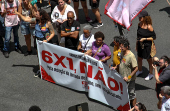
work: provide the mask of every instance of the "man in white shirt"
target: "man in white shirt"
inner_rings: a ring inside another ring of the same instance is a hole
[[[160,94],[159,95],[159,99],[160,97],[158,104],[158,109],[161,109],[161,111],[170,111],[170,86],[165,86],[161,88],[162,93]]]

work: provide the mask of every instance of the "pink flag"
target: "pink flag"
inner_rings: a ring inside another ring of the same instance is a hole
[[[153,1],[154,0],[109,0],[105,7],[105,14],[108,16],[116,22],[125,27],[128,29],[130,28],[132,21],[149,3]]]

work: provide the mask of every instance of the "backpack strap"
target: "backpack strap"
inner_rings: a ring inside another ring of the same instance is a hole
[[[7,2],[8,1],[4,0],[4,5],[6,10],[7,8]],[[17,12],[18,10],[18,0],[15,0],[17,7]]]
[[[7,8],[7,4],[6,0],[4,0],[4,5],[6,10]]]
[[[17,7],[17,12],[18,10],[18,0],[15,0]]]

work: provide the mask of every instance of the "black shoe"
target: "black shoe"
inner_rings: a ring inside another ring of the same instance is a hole
[[[17,49],[14,50],[20,54],[22,54],[23,53],[20,46],[18,46]]]
[[[104,25],[102,24],[104,23],[95,23],[97,24],[93,24],[94,29],[95,28],[98,28]]]
[[[94,24],[98,23],[98,20],[96,19],[89,24],[93,26],[93,24]]]
[[[27,51],[24,55],[25,56],[27,56],[32,54],[32,49],[31,51]]]
[[[9,58],[9,53],[6,51],[3,52],[3,53],[5,57],[5,58]]]
[[[37,73],[34,74],[34,77],[40,77],[41,73],[40,75],[40,70],[38,70]]]

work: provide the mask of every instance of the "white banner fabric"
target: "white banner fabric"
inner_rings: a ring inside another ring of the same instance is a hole
[[[123,79],[117,72],[109,69],[106,65],[90,56],[84,54],[80,52],[71,50],[66,48],[51,44],[40,41],[37,41],[38,54],[39,58],[39,62],[41,74],[41,78],[50,82],[64,86],[78,91],[84,91],[88,92],[90,98],[94,99],[101,102],[113,107],[113,108],[118,109],[122,111],[126,111],[130,108],[129,103],[128,95],[127,86],[126,82]]]

